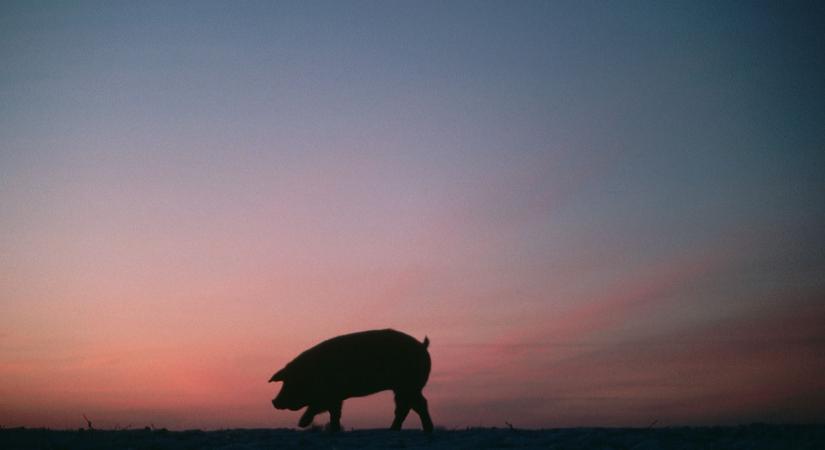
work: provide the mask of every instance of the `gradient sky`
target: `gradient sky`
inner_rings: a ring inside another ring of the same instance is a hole
[[[281,385],[265,383],[272,373],[304,349],[328,337],[352,331],[391,327],[431,340],[433,370],[426,391],[436,426],[546,426],[714,424],[823,421],[825,412],[825,9],[822,2],[254,2],[1,2],[0,7],[0,425],[76,428],[85,413],[99,427],[205,428],[295,426],[299,413],[274,410],[269,402]],[[392,420],[390,393],[345,403],[343,426],[384,427]]]

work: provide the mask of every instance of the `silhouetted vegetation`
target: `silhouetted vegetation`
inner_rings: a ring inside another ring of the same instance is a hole
[[[126,448],[137,450],[164,450],[208,448],[214,449],[331,448],[350,449],[405,448],[449,449],[456,448],[488,449],[493,448],[534,448],[594,449],[615,448],[662,450],[677,449],[741,449],[756,450],[779,449],[825,449],[825,425],[771,425],[755,424],[735,427],[686,427],[650,429],[642,428],[586,428],[535,430],[500,428],[473,428],[465,430],[439,430],[435,433],[427,434],[414,431],[362,430],[336,434],[280,429],[261,429],[206,431],[195,430],[175,431],[141,429],[131,430],[60,431],[44,429],[0,428],[0,448],[7,450],[51,449],[96,450]]]

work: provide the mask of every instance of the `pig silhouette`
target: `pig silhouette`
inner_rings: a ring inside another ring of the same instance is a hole
[[[426,400],[422,393],[431,369],[431,360],[427,350],[429,343],[428,337],[421,342],[406,334],[390,329],[358,332],[331,338],[303,352],[271,377],[270,382],[283,381],[283,386],[271,403],[277,409],[297,410],[308,407],[297,424],[302,428],[310,425],[315,415],[328,411],[330,416],[329,431],[339,431],[342,402],[347,398],[364,396],[386,390],[393,390],[395,397],[395,416],[390,429],[399,430],[411,408],[419,415],[424,431],[431,432],[433,427]]]

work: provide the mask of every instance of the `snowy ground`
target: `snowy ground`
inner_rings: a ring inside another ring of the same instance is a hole
[[[0,429],[0,448],[8,450],[19,449],[249,449],[362,449],[396,448],[457,449],[526,448],[545,449],[825,449],[825,425],[806,426],[798,425],[749,425],[733,427],[670,428],[646,429],[614,428],[588,428],[533,430],[519,430],[484,428],[460,430],[436,430],[431,436],[415,429],[396,432],[384,430],[359,430],[333,434],[317,430],[301,431],[282,429],[246,429],[211,431],[124,430],[116,431],[99,430],[65,431],[38,429]]]

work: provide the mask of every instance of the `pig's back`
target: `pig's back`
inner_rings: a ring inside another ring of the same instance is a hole
[[[297,367],[301,367],[301,371],[312,372],[321,390],[326,391],[331,395],[347,397],[368,395],[383,390],[419,390],[426,384],[430,369],[430,358],[425,345],[408,335],[391,329],[366,331],[344,335],[327,340],[307,350],[297,357],[292,363]]]

